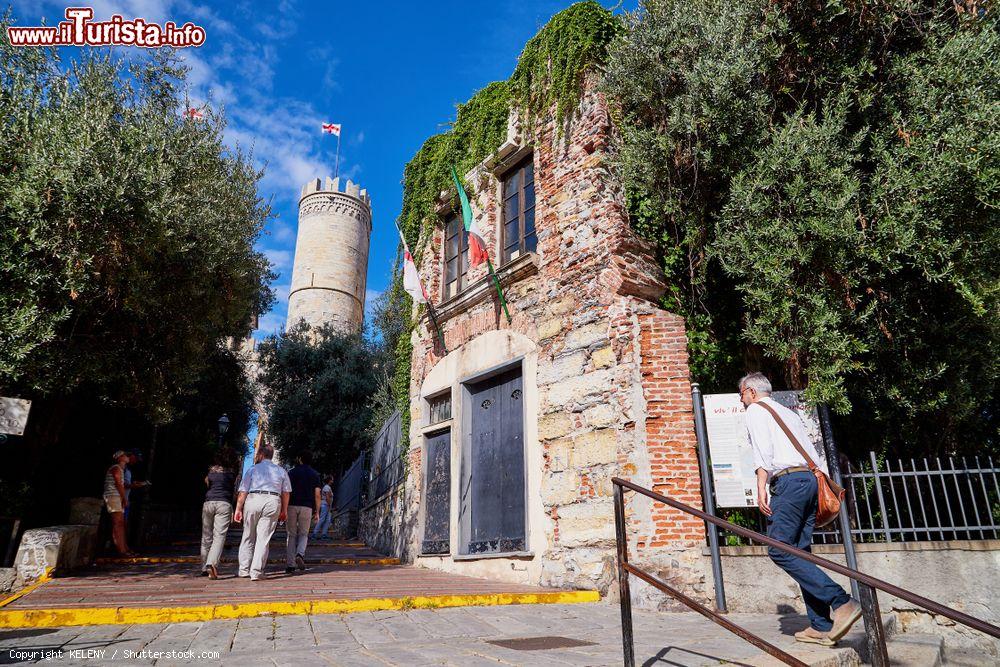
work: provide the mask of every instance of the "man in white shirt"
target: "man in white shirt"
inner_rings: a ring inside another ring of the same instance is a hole
[[[233,518],[237,523],[244,522],[243,533],[239,551],[239,577],[249,577],[253,582],[263,579],[268,557],[269,545],[278,522],[286,519],[291,490],[291,485],[287,470],[271,462],[275,451],[271,446],[264,444],[258,450],[259,461],[246,472],[240,484],[236,508]]]
[[[781,542],[810,552],[818,499],[817,481],[806,460],[795,447],[776,420],[780,418],[814,464],[827,473],[826,467],[809,438],[804,424],[797,414],[770,398],[771,384],[762,373],[752,373],[739,380],[740,401],[746,406],[746,422],[756,468],[759,508],[767,516],[768,536]],[[798,641],[831,645],[846,634],[861,615],[860,605],[840,586],[814,564],[776,548],[768,547],[769,557],[799,584],[810,622],[810,627],[794,634]]]

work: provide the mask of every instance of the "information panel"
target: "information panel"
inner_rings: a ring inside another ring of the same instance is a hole
[[[22,399],[4,397],[0,397],[0,434],[10,434],[19,436],[23,435],[26,425],[30,408],[31,401]]]
[[[715,498],[717,507],[753,507],[757,506],[756,479],[752,451],[747,433],[744,408],[737,393],[725,394],[709,394],[704,396],[704,409]],[[807,432],[821,459],[817,463],[822,467],[825,463],[825,450],[816,411],[802,403],[798,391],[772,392],[771,398],[796,412],[805,422]]]

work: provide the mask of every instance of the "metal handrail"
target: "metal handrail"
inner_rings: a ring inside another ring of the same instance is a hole
[[[787,664],[805,667],[805,663],[711,610],[660,580],[629,563],[624,508],[624,489],[628,489],[739,535],[791,554],[852,579],[865,586],[880,590],[983,633],[1000,638],[1000,627],[951,608],[884,581],[786,544],[762,534],[729,522],[618,477],[613,476],[618,567],[623,636],[624,661],[625,667],[635,667],[631,617],[631,606],[627,574],[633,574]],[[888,664],[884,635],[878,631],[878,655],[871,656],[875,665]],[[877,596],[871,596],[876,620],[878,617]]]

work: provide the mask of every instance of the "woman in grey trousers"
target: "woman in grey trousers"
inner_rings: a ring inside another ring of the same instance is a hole
[[[214,580],[218,578],[218,566],[225,544],[226,538],[232,517],[237,475],[224,455],[219,455],[209,470],[205,480],[207,489],[202,511],[202,536],[201,545],[202,575]]]

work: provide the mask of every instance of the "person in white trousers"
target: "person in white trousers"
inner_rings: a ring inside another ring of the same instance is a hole
[[[305,556],[311,524],[319,519],[321,475],[310,466],[312,456],[307,450],[298,456],[298,464],[288,472],[292,487],[286,523],[286,574],[305,570]]]
[[[262,444],[257,453],[261,460],[248,470],[241,483],[233,519],[238,523],[243,522],[243,533],[239,553],[238,577],[248,577],[253,581],[264,579],[270,542],[279,521],[286,520],[291,490],[291,484],[286,470],[272,462],[274,451],[270,445]]]

